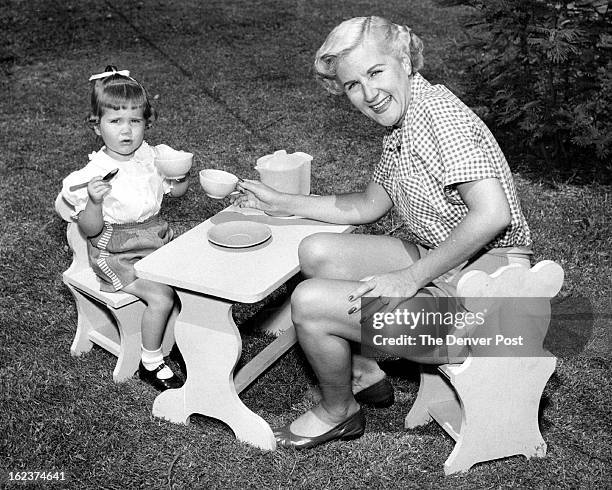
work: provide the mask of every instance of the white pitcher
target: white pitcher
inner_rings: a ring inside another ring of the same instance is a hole
[[[287,154],[286,150],[278,150],[273,154],[264,156],[258,159],[255,168],[259,173],[261,182],[281,192],[293,194],[298,194],[309,195],[311,184],[311,162],[314,157],[302,152],[296,152],[292,154]]]

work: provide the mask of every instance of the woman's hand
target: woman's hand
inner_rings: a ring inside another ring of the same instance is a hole
[[[411,270],[409,268],[387,273],[374,275],[361,279],[361,284],[355,289],[349,293],[348,299],[351,304],[348,315],[364,310],[364,319],[372,315],[375,311],[369,312],[367,307],[371,305],[377,298],[385,307],[385,311],[393,311],[403,299],[414,297],[418,291],[423,286],[418,283]],[[363,298],[366,295],[368,299]]]
[[[252,208],[272,212],[282,212],[286,210],[280,209],[280,207],[283,194],[258,181],[244,180],[238,183],[237,187],[242,193],[232,198],[232,202],[235,206],[240,207]]]
[[[89,198],[93,203],[97,205],[101,204],[104,198],[110,191],[112,187],[110,183],[102,180],[102,176],[99,176],[92,178],[87,187]]]

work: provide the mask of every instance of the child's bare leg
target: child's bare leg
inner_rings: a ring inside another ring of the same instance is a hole
[[[174,291],[170,286],[143,279],[137,279],[122,290],[131,293],[144,301],[147,306],[144,312],[142,320],[142,344],[145,349],[150,350],[157,350],[161,345],[168,319],[174,305],[175,297]]]
[[[175,298],[174,290],[170,286],[143,279],[137,279],[122,290],[138,297],[147,305],[143,314],[141,329],[142,341],[142,367],[147,371],[141,371],[141,377],[159,389],[175,388],[180,386],[180,381],[174,374],[170,368],[164,364],[161,344],[170,314],[174,306]],[[154,375],[155,379],[151,379]]]

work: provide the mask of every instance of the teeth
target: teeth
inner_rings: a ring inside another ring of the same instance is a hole
[[[389,97],[390,96],[386,96],[382,101],[377,104],[373,106],[372,107],[371,105],[372,109],[377,110],[381,108],[387,101]]]

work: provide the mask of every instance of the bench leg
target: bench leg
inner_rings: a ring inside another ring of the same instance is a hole
[[[94,342],[118,358],[113,374],[114,382],[122,382],[132,377],[138,368],[141,356],[141,320],[145,305],[139,300],[119,308],[112,308],[91,298],[71,285],[67,284],[74,298],[77,309],[77,330],[71,346],[71,354],[76,357],[90,351]],[[179,310],[176,306],[170,316],[167,328],[163,338],[162,349],[164,356],[169,354],[175,342],[174,335],[174,324]]]
[[[77,310],[77,329],[70,349],[72,356],[79,356],[91,350],[94,343],[90,340],[90,332],[94,330],[99,326],[112,322],[105,307],[87,296],[69,284],[67,285],[74,298]]]
[[[540,433],[538,425],[538,411],[540,399],[546,383],[555,368],[556,358],[552,357],[514,358],[470,358],[470,363],[451,380],[461,400],[462,412],[462,420],[459,437],[455,446],[444,466],[445,473],[449,474],[461,471],[466,471],[475,463],[521,454],[527,457],[543,457],[546,452],[546,445]]]
[[[110,310],[116,321],[119,332],[119,338],[120,344],[119,348],[118,359],[113,372],[113,378],[115,382],[122,382],[132,377],[137,370],[141,356],[141,323],[142,317],[145,307],[144,303],[138,301],[121,308]]]
[[[420,371],[420,381],[419,390],[415,401],[405,419],[404,427],[408,429],[427,424],[433,420],[427,408],[432,404],[457,399],[454,389],[449,384],[441,375],[438,371],[436,366],[425,365],[421,364],[419,367]]]

